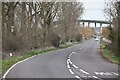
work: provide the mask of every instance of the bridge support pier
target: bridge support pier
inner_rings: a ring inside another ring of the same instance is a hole
[[[88,27],[90,27],[90,22],[88,22]]]
[[[95,29],[96,27],[96,22],[95,24]]]
[[[102,23],[100,23],[100,29],[102,27]]]
[[[85,27],[85,23],[83,21],[83,27]]]
[[[111,28],[111,24],[110,22],[110,26]]]
[[[78,27],[80,24],[80,22],[78,22]]]
[[[102,33],[102,23],[100,23],[100,33]]]

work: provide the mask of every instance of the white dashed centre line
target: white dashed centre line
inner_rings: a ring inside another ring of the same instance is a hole
[[[96,76],[94,76],[92,77],[98,79],[98,77]]]
[[[67,66],[69,70],[70,66],[70,65],[68,64]]]
[[[80,71],[86,74],[90,74],[89,73],[81,69],[80,70]]]
[[[76,75],[74,76],[79,79],[80,79],[80,77]]]
[[[71,72],[69,73],[74,74],[74,72],[70,69],[68,70]]]
[[[96,76],[90,76],[89,73],[81,69],[77,69],[79,68],[74,64],[73,63],[70,58],[73,54],[78,54],[75,52],[71,52],[68,57],[67,60],[67,67],[70,73],[74,75],[75,75],[76,78],[80,79],[82,77],[87,78],[93,78],[91,77],[98,79],[100,79]],[[80,70],[80,72],[81,72],[85,75],[87,76],[81,76],[81,77],[76,74],[74,72],[71,67],[72,66],[76,69]],[[81,48],[79,49],[81,49],[85,48],[83,47]],[[71,66],[70,67],[70,65],[71,65]],[[99,74],[99,73],[98,72],[98,74]],[[88,77],[88,75],[89,75],[89,76]]]
[[[119,74],[114,72],[111,72],[114,74],[118,76],[119,76]]]
[[[78,67],[77,66],[73,64],[72,66],[76,68],[77,70]]]

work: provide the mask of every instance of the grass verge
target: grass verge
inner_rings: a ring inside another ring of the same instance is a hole
[[[101,53],[101,56],[110,62],[115,64],[119,64],[120,66],[120,56],[119,56],[112,54],[112,52],[106,48],[104,43],[101,43],[100,46],[101,51],[100,49]]]
[[[0,79],[2,75],[2,61],[0,59]]]
[[[77,44],[75,43],[71,44],[61,44],[58,48],[54,48],[54,47],[43,50],[36,50],[29,52],[22,56],[14,57],[12,57],[8,59],[0,61],[1,66],[0,64],[0,66],[1,70],[0,75],[2,75],[14,64],[20,61],[33,56],[36,55],[44,53],[55,50],[66,48],[72,46],[73,44]]]

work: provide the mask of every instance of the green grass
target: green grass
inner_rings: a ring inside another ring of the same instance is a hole
[[[62,44],[58,47],[61,49],[66,48],[72,45],[73,44],[68,45],[64,44]]]
[[[112,54],[112,52],[106,48],[105,49],[105,45],[103,43],[101,46],[102,51],[101,49],[101,52],[102,56],[109,61],[116,64],[120,64],[120,56],[119,56]]]
[[[26,53],[25,54],[25,55],[17,57],[11,57],[11,58],[0,61],[0,64],[2,63],[2,67],[1,69],[3,70],[1,70],[3,74],[8,70],[11,66],[19,61],[20,61],[32,56],[44,53],[55,50],[66,48],[74,44],[65,45],[67,44],[62,44],[57,48],[50,48],[43,50],[36,50]],[[0,65],[0,66],[1,66],[1,65]]]
[[[0,78],[2,75],[2,61],[0,61]]]

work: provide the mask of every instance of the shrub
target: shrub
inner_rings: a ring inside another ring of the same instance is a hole
[[[57,34],[53,33],[51,33],[49,37],[49,41],[51,45],[55,47],[59,47],[60,43],[60,38]]]
[[[78,43],[79,42],[82,40],[82,34],[76,34],[75,39]]]

